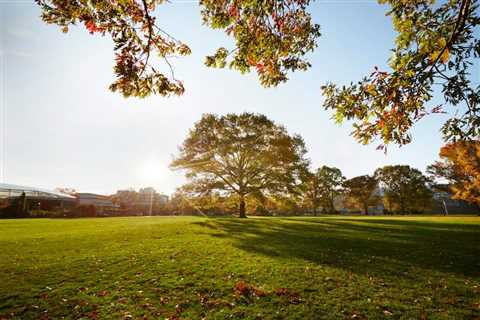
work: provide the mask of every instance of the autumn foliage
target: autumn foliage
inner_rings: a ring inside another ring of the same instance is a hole
[[[440,157],[443,161],[438,161],[429,167],[429,172],[438,178],[446,179],[450,184],[451,191],[453,192],[453,198],[467,201],[473,204],[480,205],[480,141],[477,140],[473,141],[461,141],[448,144],[441,148],[440,153]]]
[[[333,111],[336,122],[353,121],[353,136],[360,142],[366,144],[379,139],[383,149],[387,143],[408,144],[411,140],[410,128],[428,114],[442,113],[450,106],[458,112],[445,122],[442,130],[446,140],[474,138],[480,136],[480,89],[471,79],[472,69],[480,55],[478,1],[470,0],[444,1],[438,4],[431,0],[404,1],[392,0],[377,0],[381,4],[385,4],[397,35],[387,70],[372,68],[374,72],[355,83],[343,87],[330,82],[321,87],[325,97],[324,108]],[[116,80],[110,85],[110,90],[120,92],[126,97],[144,97],[154,94],[166,96],[183,94],[185,90],[183,82],[176,78],[170,58],[191,54],[190,47],[157,25],[155,11],[167,1],[157,0],[91,1],[35,0],[42,10],[42,18],[46,23],[59,25],[63,32],[68,32],[70,26],[82,23],[90,34],[110,35],[114,43]],[[320,26],[314,22],[308,10],[312,0],[266,0],[262,1],[240,0],[199,0],[204,25],[221,30],[235,41],[231,48],[220,47],[213,54],[206,57],[205,65],[217,68],[229,67],[242,73],[256,71],[262,85],[268,87],[287,81],[290,72],[309,69],[311,65],[306,56],[317,47],[317,40],[320,36]],[[444,98],[442,105],[429,105],[436,90],[441,91]]]
[[[160,0],[89,1],[35,0],[42,10],[42,18],[46,23],[59,25],[63,32],[68,32],[70,27],[79,23],[83,24],[90,34],[110,35],[114,43],[116,81],[110,85],[110,90],[120,92],[126,97],[145,97],[151,94],[157,94],[165,96],[184,94],[183,81],[176,79],[171,61],[173,57],[189,55],[191,51],[187,44],[179,40],[163,29],[156,21],[155,12],[166,1]],[[201,0],[200,5],[204,24],[214,29],[220,29],[235,39],[235,47],[228,50],[220,47],[214,55],[206,57],[206,65],[212,67],[223,67],[227,65],[226,60],[232,54],[232,60],[227,64],[232,68],[244,73],[254,69],[259,75],[261,83],[265,86],[271,86],[287,80],[287,72],[307,69],[311,66],[303,57],[316,47],[316,40],[320,35],[319,26],[313,23],[306,9],[310,1],[302,0],[276,1],[277,0],[259,1],[236,0],[232,1]]]
[[[310,15],[306,10],[311,0],[298,0],[280,1],[274,0],[260,1],[238,0],[231,1],[203,0],[200,1],[204,23],[214,29],[222,29],[235,40],[235,47],[230,49],[220,48],[212,55],[207,57],[206,66],[221,68],[228,66],[243,73],[248,72],[252,69],[256,71],[262,85],[269,87],[287,81],[287,72],[292,71],[309,69],[310,63],[303,57],[317,47],[316,40],[320,35],[320,29],[318,25],[313,23]]]
[[[429,0],[409,1],[387,0],[378,1],[387,5],[397,36],[389,63],[389,68],[383,71],[374,66],[372,72],[359,81],[342,86],[329,82],[321,88],[325,97],[324,109],[332,110],[334,119],[340,123],[346,120],[354,121],[353,137],[360,142],[366,144],[379,139],[383,144],[394,143],[403,145],[412,141],[410,130],[413,125],[427,115],[441,113],[449,107],[457,112],[456,116],[452,117],[444,124],[442,131],[446,140],[474,138],[480,136],[480,88],[471,81],[471,75],[475,73],[472,67],[480,56],[478,2],[469,0],[436,2]],[[441,105],[430,105],[436,90],[442,92],[444,100]]]

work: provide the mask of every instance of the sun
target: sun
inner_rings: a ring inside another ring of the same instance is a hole
[[[164,177],[167,170],[166,166],[160,162],[148,161],[143,164],[140,169],[140,174],[142,178],[145,182],[155,182],[159,180],[163,177]]]

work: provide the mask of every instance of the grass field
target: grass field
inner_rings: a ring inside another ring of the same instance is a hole
[[[480,319],[480,217],[357,217],[216,219],[185,217],[135,217],[121,218],[54,220],[0,220],[0,319],[56,319],[60,318],[109,319],[164,319],[476,319]]]

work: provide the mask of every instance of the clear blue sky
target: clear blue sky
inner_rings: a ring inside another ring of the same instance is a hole
[[[336,126],[330,118],[332,114],[323,110],[320,86],[329,80],[341,84],[357,80],[371,71],[374,65],[385,67],[395,35],[384,9],[374,1],[315,1],[311,7],[314,20],[321,25],[323,35],[319,40],[319,47],[311,56],[312,67],[309,71],[292,74],[289,82],[272,89],[261,88],[255,74],[243,75],[233,71],[208,69],[203,65],[204,57],[220,46],[231,44],[223,33],[202,27],[198,4],[192,1],[177,1],[161,6],[156,14],[160,25],[178,38],[188,43],[194,52],[191,56],[174,61],[176,76],[185,81],[186,93],[181,97],[168,98],[126,99],[106,89],[112,81],[113,52],[111,40],[107,37],[92,36],[82,27],[74,28],[67,34],[62,34],[57,26],[44,24],[39,17],[40,11],[32,1],[0,1],[1,98],[2,116],[1,164],[4,182],[48,188],[71,187],[83,192],[113,193],[118,189],[150,186],[169,194],[185,180],[180,172],[170,172],[168,165],[194,122],[200,118],[202,113],[255,112],[261,113],[286,126],[291,133],[299,133],[304,137],[314,166],[326,165],[339,167],[347,177],[371,173],[378,167],[388,164],[408,164],[422,170],[436,158],[442,142],[439,130],[446,116],[436,115],[424,120],[413,129],[414,142],[399,149],[391,146],[387,155],[375,150],[376,145],[361,146],[350,137],[351,125]],[[432,102],[433,107],[439,99]]]

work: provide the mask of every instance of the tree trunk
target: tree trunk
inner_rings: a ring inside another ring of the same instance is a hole
[[[368,216],[369,214],[368,210],[368,206],[366,203],[364,206],[365,215]]]
[[[332,197],[330,200],[330,213],[332,214],[336,213],[335,207],[334,204],[334,200]]]
[[[313,212],[314,216],[317,216],[317,209],[315,205],[313,207]]]
[[[398,200],[399,210],[401,212],[399,212],[396,214],[403,215],[405,214],[405,203],[402,197],[401,196]]]
[[[243,195],[241,196],[240,197],[239,213],[239,217],[241,218],[245,218],[247,217],[245,211],[245,200]]]

